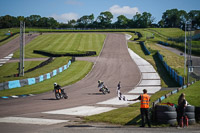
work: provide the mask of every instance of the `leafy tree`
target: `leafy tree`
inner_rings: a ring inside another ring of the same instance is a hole
[[[117,17],[117,21],[115,23],[115,27],[120,28],[128,28],[128,24],[129,20],[128,18],[125,17],[127,16],[121,15]]]
[[[28,26],[33,27],[40,27],[38,23],[41,18],[41,16],[39,15],[30,15],[28,18],[27,16],[25,20],[28,25]]]
[[[192,21],[192,25],[196,30],[199,26],[200,28],[200,10],[191,10],[188,14],[189,17]]]
[[[4,15],[6,16],[1,16],[0,19],[0,28],[5,28],[18,27],[19,26],[19,22],[17,18],[9,15]]]
[[[90,24],[91,26],[94,20],[94,16],[92,13],[91,15],[87,16],[89,15],[85,15],[78,19],[77,22],[77,27],[82,28],[90,27],[89,26]]]
[[[106,12],[101,12],[99,16],[98,16],[96,21],[98,24],[100,28],[111,28],[111,24],[113,17],[112,13],[108,11],[104,11]]]
[[[138,13],[135,13],[137,14],[133,16],[131,27],[134,28],[144,28],[151,27],[151,26],[155,19],[152,17],[151,13],[143,12],[142,14]]]
[[[180,28],[184,27],[185,23],[188,19],[188,15],[186,11],[182,10],[179,11],[178,9],[173,9],[169,10],[166,10],[166,12],[164,12],[162,18],[162,22],[164,22],[164,27],[168,27],[166,28],[171,27]]]

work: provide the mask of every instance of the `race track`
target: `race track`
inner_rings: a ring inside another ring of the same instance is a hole
[[[0,100],[0,117],[17,116],[36,117],[40,117],[41,112],[45,112],[54,110],[65,109],[79,106],[88,105],[94,105],[99,102],[107,100],[111,98],[116,97],[116,88],[119,81],[121,81],[122,88],[121,89],[122,92],[125,93],[129,91],[135,87],[139,82],[141,78],[141,74],[137,66],[130,56],[127,48],[125,36],[124,34],[112,33],[107,33],[107,37],[105,41],[104,46],[101,53],[99,57],[95,58],[94,65],[92,70],[85,78],[78,82],[72,85],[64,87],[70,99],[64,100],[55,100],[54,94],[53,92],[49,92],[30,97],[15,99]],[[103,95],[98,92],[97,83],[98,79],[104,81],[105,85],[110,89],[111,93],[107,95]]]

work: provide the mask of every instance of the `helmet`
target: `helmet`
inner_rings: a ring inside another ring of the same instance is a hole
[[[102,81],[98,80],[98,84],[99,83]]]
[[[54,86],[57,86],[57,83],[55,81]]]

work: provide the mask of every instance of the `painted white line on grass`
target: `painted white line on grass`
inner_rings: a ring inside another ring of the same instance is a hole
[[[61,123],[70,121],[68,120],[61,120],[49,119],[33,118],[17,117],[3,117],[5,118],[0,118],[0,122],[3,123],[11,123],[26,124],[30,124],[45,125],[49,125]]]
[[[132,104],[140,101],[127,101],[119,100],[119,98],[117,97],[101,102],[97,103],[97,104],[112,105],[127,105]],[[126,97],[125,98],[130,100],[131,99],[139,98],[137,97],[140,95],[122,95]]]
[[[69,115],[84,116],[88,116],[97,114],[110,111],[115,109],[117,108],[109,107],[104,107],[88,106],[80,106],[78,107],[77,107],[66,109],[57,110],[53,111],[44,112],[42,113],[52,114],[56,114]]]

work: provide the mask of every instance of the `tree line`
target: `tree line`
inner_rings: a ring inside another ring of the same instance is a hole
[[[99,15],[95,20],[94,14],[89,15],[85,15],[76,20],[71,20],[66,23],[60,23],[52,17],[42,17],[39,15],[31,15],[27,17],[22,16],[14,17],[9,15],[1,16],[0,17],[0,28],[6,28],[19,27],[20,23],[20,21],[25,21],[27,27],[49,28],[83,28],[81,29],[88,28],[104,29],[109,28],[117,29],[124,28],[151,28],[155,27],[166,28],[180,28],[184,29],[186,21],[191,21],[194,29],[200,28],[200,10],[191,10],[191,11],[187,13],[186,11],[182,10],[174,9],[170,9],[172,10],[167,10],[163,13],[162,18],[156,25],[155,20],[151,13],[145,12],[141,13],[137,13],[130,19],[123,15],[119,15],[117,18],[116,22],[112,22],[113,18],[114,17],[112,13],[108,11],[102,12]]]

